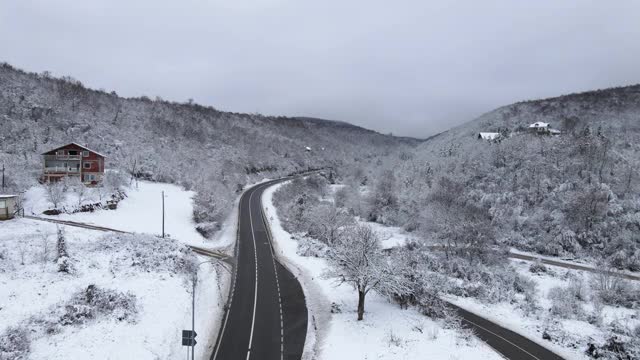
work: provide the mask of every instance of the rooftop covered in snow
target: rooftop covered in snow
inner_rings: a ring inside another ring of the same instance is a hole
[[[534,123],[529,125],[529,128],[545,128],[549,127],[550,124],[549,123],[541,122],[536,122]]]

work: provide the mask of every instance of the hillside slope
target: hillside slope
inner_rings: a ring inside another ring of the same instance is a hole
[[[268,117],[255,114],[243,114],[224,112],[189,102],[184,104],[168,102],[158,98],[154,100],[144,97],[127,99],[118,97],[116,93],[87,89],[78,81],[68,77],[57,79],[45,74],[27,73],[4,63],[0,68],[0,162],[6,164],[9,187],[13,191],[21,191],[34,182],[41,168],[40,153],[65,143],[74,142],[85,144],[107,155],[107,168],[119,168],[126,171],[134,170],[139,176],[149,179],[175,183],[198,191],[196,217],[199,222],[216,223],[229,209],[234,193],[246,184],[268,177],[275,177],[311,167],[332,166],[338,168],[356,162],[363,162],[402,147],[414,145],[416,140],[395,138],[344,123],[302,118]]]
[[[428,238],[441,242],[454,240],[480,251],[490,242],[550,255],[575,255],[605,257],[613,267],[640,270],[640,87],[636,85],[532,101],[522,102],[499,108],[472,121],[430,138],[419,145],[414,152],[389,161],[378,170],[387,172],[376,185],[380,193],[372,201],[383,205],[372,208],[368,216],[375,220],[403,226],[410,230],[419,230]],[[562,131],[559,136],[539,135],[530,131],[528,125],[541,120]],[[497,142],[478,139],[479,132],[498,132],[503,135]]]

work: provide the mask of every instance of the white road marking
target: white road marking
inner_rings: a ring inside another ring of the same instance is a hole
[[[255,269],[256,283],[255,281],[254,301],[253,316],[249,343],[246,360],[250,359],[253,335],[254,334],[258,289],[258,269],[257,248],[253,224],[251,206],[253,194],[257,191],[260,186],[255,187],[257,188],[252,189],[249,198],[249,212],[250,224],[254,248]],[[284,355],[283,322],[282,300],[280,291],[279,282],[273,249],[272,241],[270,231],[267,231],[267,236],[269,241],[276,281],[280,311],[281,339],[281,360],[283,360]],[[218,344],[213,359],[216,359],[225,333],[226,327],[231,309],[231,306],[235,292],[237,277],[237,267],[236,270],[229,305]],[[236,259],[239,259],[239,243],[236,248]],[[263,220],[266,220],[262,211],[262,203],[260,200],[260,210],[263,215]],[[270,186],[272,182],[269,182],[265,188]],[[240,231],[240,225],[238,222],[238,231]]]
[[[251,193],[249,199],[249,210],[251,231],[253,240],[254,251],[255,265],[255,272],[256,276],[254,296],[253,316],[250,335],[247,357],[247,360],[249,359],[251,350],[254,331],[255,326],[256,310],[257,305],[258,285],[258,270],[257,249],[254,231],[253,224],[251,207],[253,195],[257,189],[254,189]]]
[[[238,267],[236,262],[234,278],[232,286],[231,295],[227,304],[227,309],[225,318],[219,341],[217,344],[216,350],[213,358],[214,360],[217,358],[220,347],[221,347],[227,324],[230,312],[231,312],[231,306],[234,297],[236,285],[238,272]],[[239,249],[239,244],[236,245],[235,253],[236,259],[238,259]],[[238,220],[237,231],[237,241],[239,237],[240,227],[240,223]],[[242,202],[240,200],[240,205]],[[240,210],[239,215],[240,217]]]
[[[262,201],[260,201],[260,208],[264,223],[267,228],[267,237],[269,241],[271,254],[272,254],[272,260],[274,268],[274,272],[275,276],[278,295],[278,299],[280,311],[281,338],[281,360],[283,360],[284,354],[284,330],[283,319],[282,298],[280,289],[279,285],[279,281],[275,259],[275,255],[273,251],[272,237],[271,234],[270,229],[268,225],[268,220],[264,214],[262,205]]]

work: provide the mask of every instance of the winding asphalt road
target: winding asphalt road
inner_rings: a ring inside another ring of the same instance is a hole
[[[486,319],[452,304],[448,305],[456,311],[463,321],[463,326],[472,329],[477,337],[486,343],[505,358],[513,360],[563,360],[563,358],[553,352],[533,341],[508,329],[502,327]]]
[[[278,262],[273,253],[271,238],[262,214],[261,197],[264,190],[270,186],[289,179],[285,178],[260,184],[246,191],[241,198],[238,225],[238,240],[236,248],[233,282],[218,338],[210,359],[215,360],[293,360],[301,359],[306,335],[308,317],[304,294],[300,285],[294,276]],[[562,360],[563,358],[535,342],[510,330],[504,328],[480,316],[453,305],[448,304],[463,320],[463,325],[472,329],[478,337],[507,359],[516,360]],[[24,217],[29,219],[56,223],[93,230],[125,233],[124,231],[82,223],[29,216]],[[192,247],[195,253],[221,258],[221,254],[209,250]],[[565,263],[552,264],[565,267]],[[578,268],[585,271],[590,268]]]
[[[265,224],[261,203],[261,196],[264,190],[270,186],[289,178],[267,182],[253,187],[244,193],[240,200],[238,231],[238,240],[236,246],[237,265],[234,269],[229,298],[218,338],[210,360],[296,360],[301,358],[306,335],[308,317],[304,294],[300,285],[294,276],[278,262],[274,255],[270,235]]]

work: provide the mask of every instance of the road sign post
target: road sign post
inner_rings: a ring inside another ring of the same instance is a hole
[[[182,345],[184,346],[188,346],[192,347],[196,345],[198,343],[195,339],[197,335],[196,331],[190,330],[183,330],[182,333]]]

